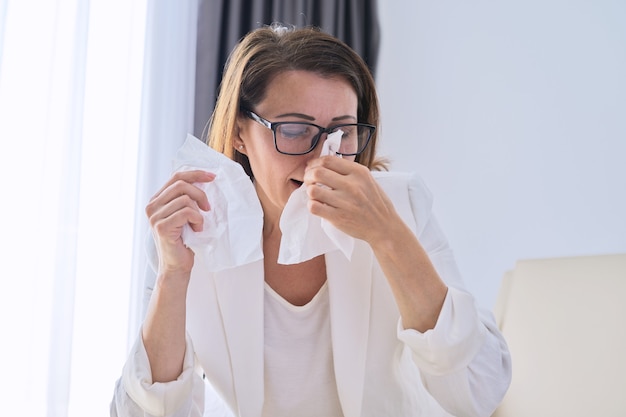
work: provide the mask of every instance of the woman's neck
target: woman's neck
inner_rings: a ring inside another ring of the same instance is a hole
[[[255,187],[263,212],[263,238],[268,241],[275,240],[280,241],[281,233],[279,223],[280,225],[280,219],[284,207],[279,207],[267,198],[262,189],[259,188],[255,182]]]

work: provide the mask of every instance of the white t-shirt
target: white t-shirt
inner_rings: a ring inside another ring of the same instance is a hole
[[[265,399],[263,411],[263,417],[280,417],[284,416],[315,417],[323,416],[334,417],[343,417],[338,395],[334,372],[330,325],[328,287],[326,282],[312,300],[304,306],[294,306],[273,290],[269,285],[265,284],[264,308],[265,344],[264,354],[265,366]]]

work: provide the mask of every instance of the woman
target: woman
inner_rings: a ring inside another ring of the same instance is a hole
[[[489,416],[500,402],[510,382],[510,361],[507,348],[489,312],[480,311],[464,288],[448,245],[431,212],[432,197],[415,176],[375,172],[381,165],[376,156],[378,105],[374,82],[364,62],[347,45],[315,29],[291,29],[276,26],[257,29],[242,40],[229,58],[209,132],[209,146],[240,164],[251,179],[263,212],[262,236],[249,233],[262,244],[263,259],[217,272],[199,273],[204,258],[186,246],[182,236],[185,226],[199,232],[205,227],[202,212],[219,202],[209,200],[198,184],[211,185],[216,175],[202,170],[177,171],[146,207],[158,254],[156,280],[141,333],[126,364],[112,403],[112,415],[203,416],[223,402],[227,412],[242,416]],[[295,264],[278,263],[281,241],[281,216],[293,192],[306,192],[308,212],[355,240],[351,257],[335,249]],[[330,136],[337,143],[330,155],[319,156]]]

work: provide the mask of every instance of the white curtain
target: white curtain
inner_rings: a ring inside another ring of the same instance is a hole
[[[142,104],[141,136],[138,169],[138,183],[133,265],[133,281],[129,341],[133,342],[138,333],[143,314],[141,301],[143,294],[143,278],[146,266],[145,244],[148,233],[148,223],[143,209],[150,198],[167,180],[171,173],[171,162],[176,151],[183,142],[187,134],[193,132],[194,113],[196,44],[198,0],[172,1],[163,0],[148,2],[145,54],[144,88]]]
[[[194,66],[190,61],[195,55],[195,0],[176,2],[139,0],[0,0],[0,275],[3,285],[0,294],[0,328],[2,332],[0,363],[0,397],[3,415],[38,416],[67,416],[108,415],[109,402],[132,338],[137,334],[140,317],[140,289],[142,272],[141,245],[147,232],[142,210],[146,200],[169,174],[169,160],[191,126]]]

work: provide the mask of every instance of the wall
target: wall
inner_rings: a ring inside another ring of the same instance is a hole
[[[517,259],[626,252],[626,50],[626,2],[605,0],[587,1],[530,0],[523,2],[449,1],[393,0],[379,2],[382,33],[381,52],[377,76],[382,109],[382,152],[391,158],[394,170],[418,170],[435,195],[435,211],[451,243],[467,283],[482,305],[492,308],[503,273],[514,266]]]

